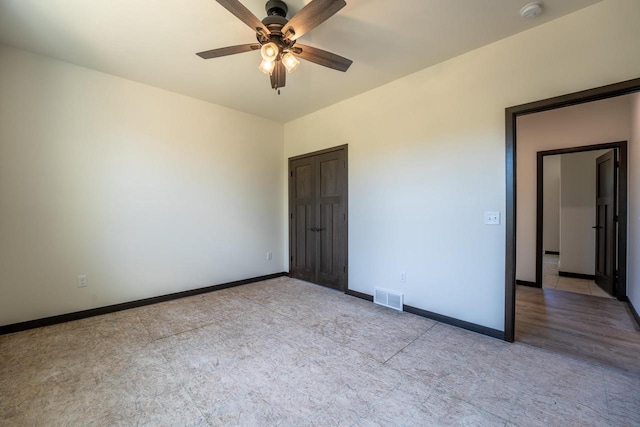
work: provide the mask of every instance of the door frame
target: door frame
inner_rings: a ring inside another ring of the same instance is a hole
[[[618,83],[529,103],[511,107],[505,109],[505,155],[506,177],[506,205],[505,218],[506,236],[505,249],[506,253],[505,264],[505,306],[504,339],[509,342],[513,342],[515,337],[515,296],[516,274],[516,203],[517,199],[516,182],[517,177],[516,150],[517,146],[516,135],[516,118],[520,116],[614,97],[629,94],[640,91],[640,77]],[[627,236],[626,224],[627,212],[620,211],[619,216],[625,218],[625,227],[619,226],[619,235]],[[627,181],[621,177],[619,188],[620,194],[627,194]]]
[[[543,216],[544,196],[543,185],[544,181],[543,162],[545,156],[566,154],[601,150],[606,149],[617,149],[619,166],[617,188],[616,188],[618,204],[617,208],[618,222],[618,229],[616,254],[618,273],[618,278],[615,284],[616,296],[618,300],[626,301],[627,263],[626,255],[627,245],[627,237],[626,233],[627,225],[627,194],[626,190],[628,171],[627,149],[628,145],[627,141],[614,142],[550,150],[537,152],[537,160],[536,223],[536,287],[542,288],[543,270]],[[623,179],[624,181],[625,191],[621,192]],[[625,229],[624,235],[620,232]]]
[[[289,252],[288,256],[289,260],[289,273],[291,270],[292,254],[291,225],[293,211],[292,208],[292,201],[291,196],[292,192],[291,167],[293,161],[305,158],[337,151],[344,150],[345,160],[345,196],[344,194],[346,219],[345,228],[345,270],[344,285],[342,291],[347,293],[349,280],[349,255],[348,232],[349,220],[348,185],[349,177],[348,168],[349,164],[348,157],[348,144],[342,145],[320,150],[299,155],[288,158],[287,170],[288,196],[287,204],[288,208],[288,228]]]

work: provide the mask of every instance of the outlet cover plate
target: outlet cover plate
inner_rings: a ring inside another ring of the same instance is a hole
[[[87,285],[87,276],[85,275],[81,275],[77,276],[77,287],[79,288],[88,286]]]
[[[485,222],[483,222],[487,225],[499,225],[500,223],[500,214],[499,212],[495,212],[491,211],[493,212],[485,212],[484,215]]]

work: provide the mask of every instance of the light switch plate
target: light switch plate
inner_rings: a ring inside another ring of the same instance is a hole
[[[88,286],[87,285],[87,276],[85,275],[81,275],[77,276],[77,287],[79,288]]]
[[[485,212],[484,216],[485,218],[485,224],[488,225],[499,225],[500,223],[500,213],[498,212]]]

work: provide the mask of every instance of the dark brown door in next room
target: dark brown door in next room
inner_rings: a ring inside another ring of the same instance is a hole
[[[289,159],[290,273],[292,277],[341,290],[346,290],[347,280],[347,150],[344,146]]]
[[[616,222],[617,192],[617,170],[616,151],[612,150],[596,159],[596,225],[594,226],[596,233],[595,276],[596,284],[611,295],[616,296],[615,280],[616,264],[616,246],[617,226]]]

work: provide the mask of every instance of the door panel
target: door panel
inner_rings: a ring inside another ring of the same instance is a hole
[[[295,224],[296,230],[296,249],[295,266],[299,268],[305,268],[313,271],[315,268],[312,257],[313,247],[312,247],[307,250],[307,240],[314,237],[308,233],[313,222],[311,218],[311,205],[300,205],[296,206]]]
[[[346,242],[346,221],[346,157],[343,151],[337,151],[319,155],[317,158],[319,167],[318,174],[319,185],[318,210],[318,216],[320,220],[319,245],[318,249],[319,255],[318,283],[335,288],[342,289],[346,273],[346,248],[342,248]]]
[[[617,201],[617,190],[616,150],[612,150],[596,159],[596,224],[594,228],[596,232],[595,277],[596,284],[611,295],[616,296],[615,282],[617,225],[615,220]]]
[[[336,251],[337,235],[339,231],[336,223],[339,209],[339,204],[325,204],[321,206],[321,214],[320,251],[321,255],[320,262],[320,273],[336,276],[338,272],[333,268],[339,261],[336,257]]]
[[[290,188],[291,225],[290,229],[291,265],[291,276],[310,281],[318,284],[344,290],[347,282],[347,185],[346,148],[342,148],[289,161],[291,167],[290,177],[292,181]],[[305,201],[305,210],[301,209],[302,201]],[[305,258],[304,267],[300,261]],[[302,226],[303,216],[306,220]]]
[[[290,263],[290,273],[304,280],[313,280],[316,276],[316,245],[315,236],[311,229],[316,222],[313,204],[315,196],[315,182],[313,173],[314,165],[310,159],[301,159],[291,163],[291,174],[292,182],[290,190],[290,202],[291,220],[290,232],[291,236],[290,247],[291,258]]]
[[[339,196],[339,179],[338,172],[339,162],[338,158],[320,162],[320,185],[321,183],[320,197],[335,196]]]
[[[312,194],[312,179],[311,181],[312,168],[310,164],[305,164],[294,168],[296,186],[295,187],[295,198],[299,200],[302,199],[311,200]]]
[[[607,259],[607,245],[599,242],[607,242],[607,232],[606,227],[602,227],[598,225],[596,228],[596,250],[597,254],[596,259],[596,270],[605,276],[609,275]],[[604,205],[597,207],[597,215],[596,224],[607,224],[607,210],[610,206]]]

